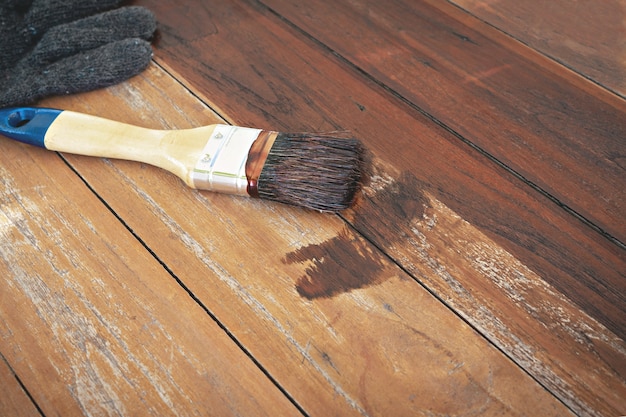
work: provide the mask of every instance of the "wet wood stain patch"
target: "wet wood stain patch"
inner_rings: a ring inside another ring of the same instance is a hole
[[[381,273],[387,263],[370,242],[354,235],[351,228],[346,227],[335,237],[320,244],[308,245],[287,254],[283,261],[288,264],[297,263],[311,263],[306,269],[306,274],[299,278],[296,285],[297,293],[308,299],[324,298],[381,283],[389,278],[388,274]],[[398,180],[390,181],[379,188],[366,190],[357,205],[353,220],[355,229],[374,242],[390,241],[389,236],[380,234],[389,232],[389,227],[381,228],[379,223],[384,222],[389,226],[406,224],[416,218],[422,218],[425,209],[429,206],[429,200],[419,191],[421,186],[412,174],[404,173]],[[407,228],[399,226],[398,233]],[[402,236],[398,235],[394,240],[398,240]]]
[[[381,272],[385,265],[384,261],[369,243],[361,238],[356,236],[345,227],[336,237],[322,243],[305,246],[287,254],[283,261],[288,264],[297,263],[312,263],[306,269],[306,273],[297,280],[296,288],[299,294],[308,299],[312,299],[330,297],[356,289],[363,288],[381,281]]]

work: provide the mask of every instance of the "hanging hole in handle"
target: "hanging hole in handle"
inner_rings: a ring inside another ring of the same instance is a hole
[[[24,126],[27,124],[35,117],[36,113],[34,109],[19,109],[12,113],[8,116],[7,121],[8,125],[14,128],[19,128]]]

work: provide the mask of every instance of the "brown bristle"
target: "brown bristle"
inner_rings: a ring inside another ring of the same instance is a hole
[[[279,133],[268,155],[258,180],[258,193],[260,198],[301,206],[317,210],[335,212],[348,208],[352,202],[359,187],[363,173],[364,149],[359,140],[352,138],[339,138],[331,136],[304,133],[298,134]]]

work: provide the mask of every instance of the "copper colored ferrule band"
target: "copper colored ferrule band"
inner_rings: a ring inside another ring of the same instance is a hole
[[[245,171],[248,183],[247,188],[247,193],[252,197],[259,198],[258,187],[258,180],[266,161],[268,155],[279,132],[271,131],[267,131],[263,130],[251,146],[248,155],[246,163]]]

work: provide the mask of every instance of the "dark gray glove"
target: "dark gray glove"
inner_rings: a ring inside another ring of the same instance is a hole
[[[123,0],[0,0],[0,108],[30,104],[44,97],[88,91],[118,83],[140,73],[150,62],[152,51],[149,41],[156,29],[156,22],[153,14],[143,7],[124,7],[117,9]]]

